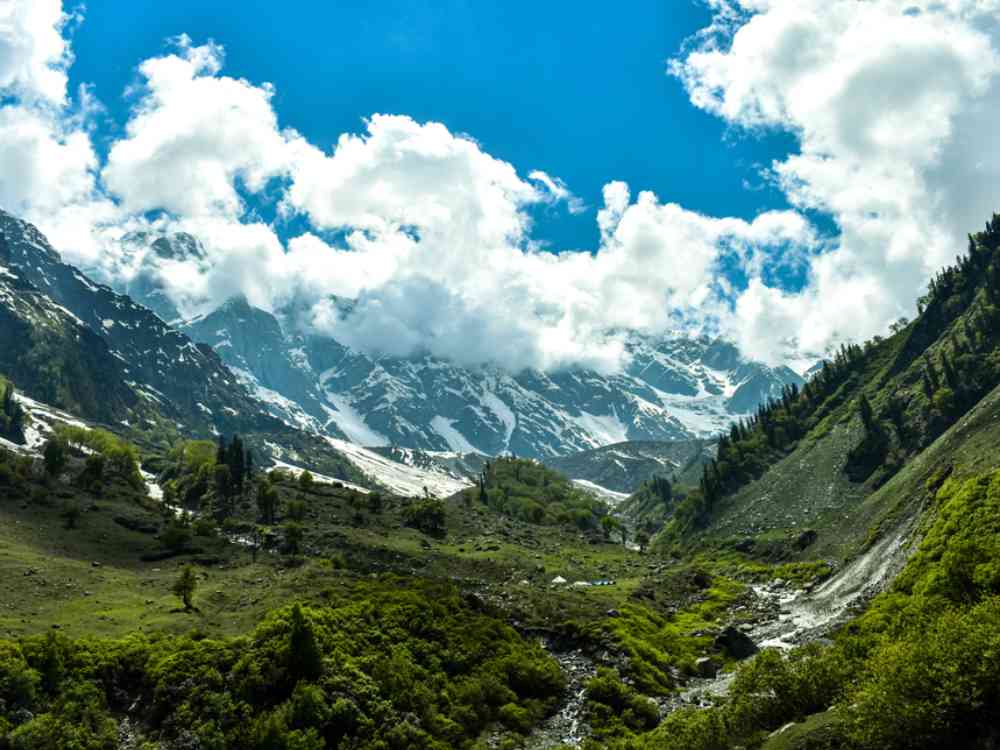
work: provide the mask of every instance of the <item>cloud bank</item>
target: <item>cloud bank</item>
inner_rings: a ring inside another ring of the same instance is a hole
[[[591,250],[542,248],[532,237],[531,210],[546,204],[579,214],[588,210],[563,181],[537,168],[526,173],[486,152],[472,137],[402,115],[375,114],[326,149],[280,123],[271,86],[227,75],[223,47],[178,37],[166,53],[138,64],[129,120],[102,162],[93,148],[91,125],[97,106],[85,89],[69,96],[66,72],[73,59],[65,31],[69,19],[58,1],[6,0],[0,9],[0,205],[39,224],[68,259],[109,281],[127,280],[149,265],[146,245],[121,241],[137,232],[187,232],[202,240],[206,254],[155,263],[161,283],[183,315],[203,312],[238,292],[266,310],[297,310],[296,322],[362,350],[399,355],[428,352],[468,365],[491,362],[516,370],[584,365],[614,371],[627,359],[624,331],[708,330],[729,334],[749,353],[770,361],[813,358],[841,340],[869,337],[911,310],[928,277],[963,247],[962,237],[992,211],[1000,161],[991,127],[1000,113],[997,2],[954,0],[922,6],[890,0],[712,0],[716,18],[669,67],[694,104],[742,131],[779,130],[795,133],[800,149],[771,165],[764,176],[785,191],[790,209],[762,213],[753,220],[706,216],[609,178],[595,215],[601,243]],[[259,215],[260,208],[306,229],[286,242]],[[778,281],[781,269],[795,269],[806,283],[789,290]],[[825,237],[813,224],[819,213],[833,218],[839,234]],[[337,299],[356,299],[348,316]]]

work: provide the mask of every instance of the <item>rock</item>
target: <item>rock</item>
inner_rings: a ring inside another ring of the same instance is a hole
[[[712,586],[713,578],[707,571],[701,570],[694,571],[692,578],[692,583],[699,589],[704,590],[709,588]]]
[[[607,611],[606,614],[608,617],[612,617],[615,618],[620,617],[620,613],[619,610],[612,608]]]
[[[98,561],[93,561],[90,565],[94,568],[99,568],[101,567],[101,563],[97,562]]]
[[[807,529],[800,533],[794,542],[794,546],[801,551],[809,547],[817,541],[818,535],[816,531],[812,529]]]
[[[698,676],[707,679],[715,678],[718,674],[719,670],[719,665],[717,661],[711,657],[701,657],[695,661],[695,669]]]
[[[753,551],[756,543],[753,538],[748,537],[738,540],[733,546],[735,551],[743,553],[749,553]]]
[[[745,659],[757,653],[759,649],[753,641],[744,633],[733,626],[729,626],[722,631],[717,637],[715,641],[715,647],[724,652],[733,658],[740,660]]]

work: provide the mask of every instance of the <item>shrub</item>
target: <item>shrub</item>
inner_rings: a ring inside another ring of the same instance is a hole
[[[444,502],[436,498],[427,498],[420,500],[415,500],[403,510],[403,525],[417,529],[431,536],[442,537],[446,534],[446,515]]]

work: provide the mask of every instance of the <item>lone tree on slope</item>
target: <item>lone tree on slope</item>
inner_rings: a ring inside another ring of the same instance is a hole
[[[191,565],[185,565],[182,570],[180,575],[172,587],[172,591],[182,602],[186,611],[191,611],[193,607],[192,599],[197,586],[197,577],[193,568]]]

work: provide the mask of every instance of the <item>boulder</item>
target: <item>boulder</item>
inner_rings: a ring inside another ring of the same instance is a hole
[[[802,551],[811,546],[817,541],[818,533],[812,529],[808,529],[801,532],[795,540],[794,545],[797,550]]]
[[[697,675],[702,678],[709,679],[714,678],[718,675],[719,667],[717,660],[711,657],[701,657],[695,661],[695,670]]]
[[[716,638],[715,647],[735,659],[740,660],[745,659],[757,653],[759,649],[750,637],[735,627],[729,626],[722,631]]]

